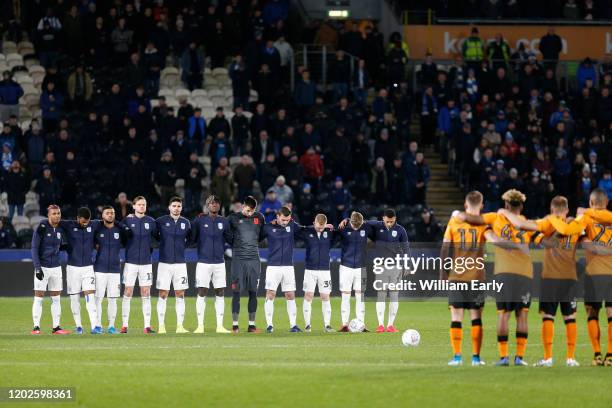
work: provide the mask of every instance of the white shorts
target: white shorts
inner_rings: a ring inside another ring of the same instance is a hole
[[[41,280],[38,280],[34,275],[34,291],[40,291],[61,292],[63,288],[62,275],[62,270],[60,266],[52,268],[41,267],[45,277]]]
[[[153,275],[152,268],[152,264],[140,265],[136,264],[126,263],[123,270],[123,284],[127,287],[134,287],[137,279],[140,287],[148,287],[152,286]]]
[[[215,289],[226,288],[226,269],[224,263],[216,264],[212,264],[202,263],[198,262],[196,268],[196,288],[209,288],[211,280]]]
[[[339,271],[339,288],[341,292],[350,292],[353,290],[357,291],[361,291],[362,285],[362,268],[351,268],[341,265],[340,264]]]
[[[120,295],[121,284],[120,283],[120,273],[111,273],[95,272],[96,286],[96,297],[105,297],[105,293],[108,298],[118,298]]]
[[[266,277],[265,290],[272,290],[276,291],[280,283],[282,292],[288,292],[296,290],[295,274],[293,266],[267,266],[266,273]]]
[[[159,290],[163,290],[170,291],[171,283],[175,291],[180,290],[185,290],[189,288],[187,271],[187,267],[186,263],[169,264],[163,263],[159,263],[158,266],[156,288]]]
[[[96,287],[95,282],[95,276],[93,266],[78,267],[76,266],[67,265],[66,269],[67,287],[67,292],[69,295],[76,294],[87,291],[95,291]]]
[[[304,292],[314,293],[318,284],[319,294],[327,294],[331,293],[332,284],[331,279],[331,274],[329,270],[312,270],[306,269],[304,273],[303,288]]]

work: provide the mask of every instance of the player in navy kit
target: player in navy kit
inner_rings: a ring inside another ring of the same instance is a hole
[[[96,291],[95,295],[98,319],[102,320],[102,302],[106,294],[108,306],[107,310],[108,318],[108,333],[113,334],[117,333],[115,326],[115,320],[117,312],[117,299],[120,295],[121,284],[120,281],[120,263],[119,252],[127,237],[132,231],[123,225],[115,222],[115,209],[111,206],[105,206],[102,210],[102,223],[96,228],[94,240],[97,251],[94,267],[96,282]]]
[[[62,273],[60,261],[60,246],[62,242],[62,231],[59,225],[61,214],[60,208],[56,205],[50,205],[47,210],[47,219],[42,221],[34,232],[32,238],[31,250],[34,267],[34,298],[32,310],[33,323],[34,327],[30,334],[40,334],[40,325],[44,295],[47,290],[51,298],[52,334],[69,334],[70,331],[62,329],[60,325],[61,309],[60,296],[62,289]]]
[[[228,220],[219,214],[221,203],[217,196],[211,195],[206,199],[206,206],[207,214],[199,214],[192,223],[193,241],[197,244],[198,254],[198,262],[196,268],[196,286],[198,293],[196,304],[196,309],[198,321],[198,327],[194,333],[204,333],[204,320],[206,299],[211,281],[214,287],[216,319],[216,333],[231,333],[223,327],[224,308],[225,304],[224,293],[226,285],[226,272],[224,255],[226,242],[224,234],[229,228]]]
[[[128,333],[130,305],[136,280],[138,280],[142,302],[142,309],[144,320],[144,333],[156,333],[151,327],[151,305],[150,290],[153,280],[153,274],[151,258],[153,237],[157,230],[157,225],[154,218],[146,215],[147,201],[143,196],[136,196],[133,201],[134,214],[127,217],[124,222],[131,232],[126,242],[126,261],[123,272],[124,294],[122,304],[122,324],[121,333]]]
[[[159,293],[157,308],[159,327],[158,331],[161,335],[166,333],[164,320],[165,316],[167,298],[172,285],[175,293],[177,324],[176,333],[190,333],[183,326],[185,311],[184,291],[189,288],[185,255],[185,249],[191,238],[191,225],[188,219],[181,216],[182,206],[182,199],[178,197],[171,197],[169,205],[169,215],[165,215],[156,219],[157,229],[157,236],[159,240],[159,260],[156,287]]]

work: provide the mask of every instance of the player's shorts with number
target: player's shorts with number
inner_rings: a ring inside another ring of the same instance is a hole
[[[198,262],[196,268],[196,288],[209,288],[211,280],[215,289],[224,288],[226,287],[226,269],[224,263],[212,264]]]
[[[108,298],[118,298],[120,295],[120,290],[121,286],[119,273],[113,273],[95,272],[96,286],[96,297],[105,297],[105,293]]]
[[[266,277],[265,290],[272,290],[276,291],[280,283],[281,289],[284,292],[296,291],[296,287],[295,274],[293,266],[268,266],[266,270]]]
[[[62,276],[62,271],[60,266],[52,268],[41,267],[45,277],[41,280],[38,280],[34,275],[34,291],[62,291],[63,287]]]
[[[303,288],[304,292],[310,292],[314,293],[318,284],[319,294],[327,294],[331,293],[332,284],[331,279],[331,274],[329,270],[312,270],[306,269],[304,273]]]
[[[81,267],[67,265],[66,269],[67,287],[67,292],[69,295],[76,294],[86,291],[93,291],[96,289],[93,265]]]
[[[185,290],[189,288],[188,282],[187,267],[186,263],[169,264],[165,263],[159,263],[158,265],[156,289],[161,290],[170,290],[172,284],[174,290]]]
[[[152,265],[150,264],[140,265],[136,264],[126,263],[124,267],[123,274],[123,284],[128,287],[134,287],[137,279],[140,287],[152,286],[153,276]]]
[[[353,290],[357,291],[361,291],[362,287],[362,268],[351,268],[340,264],[339,271],[339,288],[341,292],[349,292]]]

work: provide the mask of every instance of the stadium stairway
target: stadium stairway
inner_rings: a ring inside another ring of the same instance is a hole
[[[464,195],[461,189],[457,185],[454,179],[448,175],[448,165],[441,162],[440,154],[436,152],[433,148],[427,146],[423,151],[431,172],[431,176],[426,195],[426,202],[428,207],[432,209],[438,222],[445,226],[448,221],[453,210],[459,209],[463,208]]]

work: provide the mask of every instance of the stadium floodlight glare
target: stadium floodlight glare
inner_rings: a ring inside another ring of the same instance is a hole
[[[350,14],[348,10],[328,10],[328,17],[331,18],[348,18]]]

